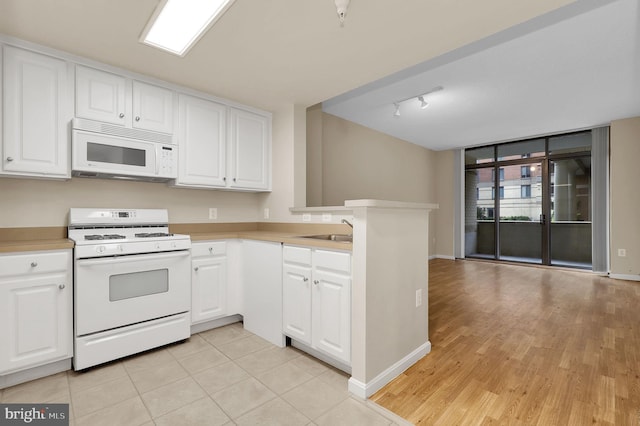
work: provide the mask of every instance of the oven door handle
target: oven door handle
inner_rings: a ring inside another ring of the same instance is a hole
[[[78,259],[77,262],[78,266],[88,266],[103,265],[115,263],[122,264],[122,263],[139,262],[144,255],[145,259],[158,260],[167,259],[190,256],[190,252],[187,250],[183,250],[183,251],[167,253],[155,253],[151,254],[129,255],[120,256],[104,258],[88,259]]]

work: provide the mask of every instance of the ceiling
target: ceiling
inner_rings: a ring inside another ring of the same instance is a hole
[[[471,146],[607,125],[612,120],[640,115],[640,9],[638,0],[619,0],[594,2],[585,1],[574,3],[417,65],[324,102],[323,111],[408,141],[436,150]],[[416,96],[442,85],[443,90],[424,96],[429,106],[422,110]],[[400,103],[400,116],[394,116],[394,102],[412,97],[409,101]]]
[[[600,124],[622,116],[640,115],[637,93],[640,57],[638,53],[638,0],[539,0],[525,3],[511,0],[401,0],[351,0],[344,27],[340,27],[333,0],[238,0],[183,59],[139,43],[138,38],[160,0],[0,0],[0,33],[68,52],[274,112],[292,105],[310,106],[324,101],[325,111],[433,149],[443,149]],[[414,118],[408,110],[394,120],[392,102],[438,85],[446,87],[429,101],[433,104]],[[603,12],[607,20],[594,24],[590,14]],[[599,102],[608,115],[594,113]],[[575,21],[577,27],[559,28]]]

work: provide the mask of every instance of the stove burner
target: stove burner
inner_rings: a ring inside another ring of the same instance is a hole
[[[158,233],[137,233],[136,232],[135,237],[141,238],[160,237],[166,237],[173,236],[173,234],[160,232],[156,232]]]
[[[85,235],[85,240],[104,240],[119,239],[123,239],[127,238],[123,235],[117,234],[106,234],[102,235],[98,234],[94,234],[90,235]]]

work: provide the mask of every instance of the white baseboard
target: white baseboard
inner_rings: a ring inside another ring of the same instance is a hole
[[[638,281],[640,281],[640,275],[636,275],[616,274],[609,274],[610,278],[625,280]]]
[[[242,316],[238,314],[230,316],[191,325],[191,329],[190,331],[192,335],[198,333],[211,329],[221,327],[230,324],[242,321]]]
[[[429,340],[382,372],[368,383],[364,383],[351,377],[348,382],[348,390],[353,394],[361,398],[365,399],[372,395],[410,367],[431,351],[431,343]]]
[[[440,255],[436,254],[436,255],[431,256],[430,255],[429,260],[437,259],[456,260],[455,256],[449,255]]]
[[[72,369],[71,358],[70,358],[28,369],[5,375],[0,375],[0,389],[12,386],[29,381],[34,380]]]

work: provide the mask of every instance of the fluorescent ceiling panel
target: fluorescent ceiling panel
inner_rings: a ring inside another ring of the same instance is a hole
[[[183,57],[190,49],[230,6],[236,0],[167,0],[158,5],[141,38],[142,43],[158,48]]]

